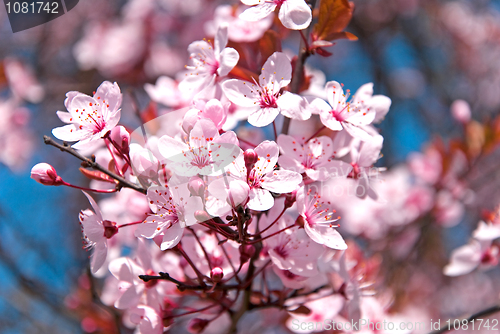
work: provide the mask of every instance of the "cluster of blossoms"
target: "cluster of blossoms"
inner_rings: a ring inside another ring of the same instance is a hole
[[[139,333],[162,333],[167,329],[197,333],[260,333],[262,328],[243,317],[247,311],[261,312],[262,319],[270,306],[279,316],[265,321],[273,326],[284,325],[296,333],[313,332],[294,325],[298,322],[322,322],[331,318],[343,323],[362,318],[377,321],[393,318],[411,319],[408,312],[388,312],[392,298],[390,290],[375,296],[371,287],[383,265],[377,256],[366,255],[355,239],[356,235],[371,241],[393,236],[390,245],[404,260],[420,237],[414,223],[426,215],[434,215],[439,225],[452,226],[460,221],[468,188],[460,182],[462,171],[458,162],[444,166],[443,155],[436,147],[410,157],[408,164],[381,176],[382,168],[375,166],[381,155],[384,138],[376,127],[390,110],[391,99],[374,93],[373,83],[364,84],[353,95],[338,82],[324,80],[324,74],[303,65],[311,55],[330,56],[326,49],[337,38],[356,38],[343,30],[351,18],[353,7],[345,0],[320,0],[318,22],[313,26],[312,8],[303,0],[259,1],[241,0],[246,7],[219,6],[207,27],[214,39],[193,41],[187,48],[189,63],[173,78],[165,76],[144,87],[151,100],[165,107],[147,111],[147,123],[135,132],[119,124],[123,96],[118,84],[105,81],[90,95],[70,90],[64,102],[67,111],[57,111],[57,116],[66,125],[53,129],[52,135],[65,143],[59,144],[47,137],[44,141],[83,160],[81,172],[91,180],[89,188],[66,183],[51,165],[44,163],[33,166],[31,177],[45,185],[65,185],[83,190],[91,206],[79,214],[85,248],[91,251],[90,269],[93,276],[105,279],[101,302],[122,311],[123,324]],[[498,247],[491,242],[499,236],[497,216],[489,224],[482,223],[474,235],[474,243],[456,251],[444,272],[449,275],[465,274],[478,266],[496,264]],[[297,56],[281,50],[279,35],[271,29],[275,10],[284,29],[301,30],[304,45]],[[91,61],[94,54],[85,47],[89,44],[103,54],[108,46],[102,37],[103,48],[90,37],[104,34],[91,31],[77,48],[81,49],[80,60],[105,71],[128,68],[122,64],[98,64]],[[154,7],[137,14],[132,0],[128,6],[126,26],[106,34],[126,34],[128,39],[143,41],[137,26]],[[90,192],[114,194],[98,203]],[[341,8],[332,16],[320,14],[332,6]],[[264,128],[274,130],[273,140],[264,140]],[[281,134],[276,128],[283,123]]]

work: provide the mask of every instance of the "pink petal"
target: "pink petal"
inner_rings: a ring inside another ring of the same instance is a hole
[[[160,247],[162,251],[173,248],[174,247],[179,243],[182,237],[184,232],[184,228],[183,227],[182,228],[180,223],[176,223],[171,226],[171,227],[167,229],[164,233],[163,239]]]
[[[251,83],[235,79],[225,81],[222,85],[222,89],[224,93],[229,100],[237,105],[244,107],[249,107],[260,108],[260,106],[256,103],[260,100],[260,96],[258,92],[258,87]]]
[[[221,77],[225,76],[235,67],[239,60],[239,54],[235,49],[231,48],[225,48],[220,54],[218,73]]]
[[[297,188],[302,181],[302,177],[299,173],[291,171],[285,170],[277,170],[272,172],[265,176],[261,184],[262,188],[263,188],[276,193],[287,193],[291,192]]]
[[[326,246],[330,248],[340,250],[344,250],[348,248],[344,240],[340,234],[335,228],[331,227],[327,224],[323,225],[317,223],[313,228],[309,224],[305,224],[305,230],[306,232],[312,240],[320,244],[324,244]]]
[[[307,107],[307,102],[304,98],[299,95],[288,92],[284,92],[277,100],[277,104],[282,114],[287,117],[294,119],[303,121],[309,119],[311,116],[311,111]]]
[[[72,142],[81,140],[89,135],[89,131],[83,131],[78,129],[77,125],[71,124],[69,124],[64,126],[55,128],[52,130],[52,134],[58,139]]]
[[[261,74],[259,77],[259,82],[262,87],[267,87],[273,94],[278,92],[281,88],[286,86],[291,82],[292,67],[289,59],[284,53],[280,52],[275,52],[268,58],[263,66]]]
[[[276,118],[279,114],[279,109],[277,108],[261,108],[249,115],[248,120],[248,122],[252,125],[256,127],[261,127],[266,126],[272,123]]]
[[[93,249],[93,252],[91,256],[91,263],[90,265],[92,273],[95,274],[102,266],[105,262],[107,257],[107,242],[106,240],[102,240],[101,242],[96,243]]]
[[[304,29],[308,27],[312,19],[312,12],[310,7],[306,4],[304,0],[286,0],[283,4],[280,9],[279,14],[279,18],[282,23],[286,28],[294,30],[300,30]]]
[[[103,220],[101,211],[99,207],[95,201],[89,194],[84,191],[82,191],[89,201],[95,213],[98,220],[101,221]]]
[[[277,5],[274,3],[270,3],[264,2],[266,3],[261,3],[258,5],[247,9],[242,13],[239,16],[240,19],[248,21],[258,21],[266,17],[274,11]]]
[[[346,99],[343,95],[344,93],[342,87],[338,82],[334,81],[330,81],[326,83],[325,89],[330,106],[335,109],[338,105],[342,104]]]
[[[270,209],[274,204],[274,199],[272,195],[266,190],[258,188],[250,189],[249,196],[249,201],[247,205],[251,210],[260,211],[265,211]]]

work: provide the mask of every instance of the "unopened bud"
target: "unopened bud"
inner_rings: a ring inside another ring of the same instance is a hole
[[[104,232],[104,236],[108,239],[109,239],[118,233],[118,228],[116,222],[113,222],[108,220],[104,220],[103,222]]]
[[[214,283],[217,283],[221,281],[224,275],[223,272],[222,268],[218,267],[216,267],[211,270],[211,278]]]
[[[40,183],[44,185],[53,186],[51,185],[57,186],[62,185],[63,181],[61,177],[57,175],[56,170],[50,165],[46,163],[39,163],[32,168],[31,173],[31,178]]]
[[[240,255],[240,261],[242,264],[247,262],[250,258],[252,258],[255,253],[255,247],[252,245],[242,245],[239,247]]]
[[[201,178],[197,176],[193,176],[188,183],[188,188],[190,192],[193,196],[204,197],[205,191],[205,183]]]
[[[284,202],[285,208],[289,208],[295,203],[296,199],[296,190],[293,191],[293,192],[286,194],[285,203]]]
[[[194,216],[198,222],[204,222],[212,219],[212,218],[206,211],[202,210],[197,210],[198,211],[195,211]]]
[[[189,333],[196,334],[201,333],[209,323],[209,320],[205,319],[196,318],[192,319],[191,319],[188,324],[187,329]]]
[[[244,153],[244,159],[247,170],[252,169],[254,165],[258,160],[258,156],[256,152],[252,149],[247,149]]]
[[[123,153],[125,153],[125,154],[129,152],[130,136],[130,135],[126,129],[122,126],[118,126],[114,128],[113,128],[110,133],[110,139],[117,145],[119,150]]]
[[[247,183],[241,180],[235,180],[230,182],[227,200],[227,203],[233,207],[243,204],[247,201],[249,195],[250,189]]]
[[[471,118],[471,112],[469,104],[466,101],[462,100],[456,100],[452,103],[451,108],[451,113],[454,119],[461,123],[465,124],[469,122]]]

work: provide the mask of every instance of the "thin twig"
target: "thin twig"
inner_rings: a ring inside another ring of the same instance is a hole
[[[44,143],[55,147],[72,155],[84,162],[90,167],[96,170],[100,171],[114,179],[118,182],[118,188],[125,187],[130,188],[142,193],[146,195],[147,190],[137,185],[132,183],[124,178],[114,173],[103,167],[94,161],[82,155],[72,148],[64,141],[62,145],[56,142],[51,138],[47,136],[44,136]]]

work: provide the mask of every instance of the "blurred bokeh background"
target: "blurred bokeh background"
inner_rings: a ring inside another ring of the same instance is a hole
[[[42,137],[61,124],[54,112],[64,109],[65,92],[75,90],[90,94],[104,80],[117,81],[125,94],[121,123],[133,129],[140,124],[131,105],[130,90],[138,98],[141,108],[146,108],[150,100],[144,89],[144,83],[154,83],[160,75],[174,76],[187,62],[187,47],[190,42],[211,36],[206,27],[218,5],[234,2],[213,0],[81,0],[72,11],[46,24],[13,34],[4,7],[0,7],[0,333],[68,333],[93,332],[98,326],[90,315],[104,308],[87,295],[89,307],[75,306],[67,296],[79,289],[86,292],[92,283],[86,275],[89,253],[82,250],[78,211],[89,206],[81,192],[63,187],[44,187],[29,178],[30,167],[39,162],[49,162],[67,182],[84,185],[87,180],[78,172],[79,160],[43,143]],[[485,124],[494,119],[500,109],[500,1],[478,0],[465,1],[417,0],[353,0],[356,6],[353,19],[347,29],[360,39],[355,42],[341,40],[328,50],[334,53],[331,57],[311,57],[307,64],[324,72],[327,80],[337,80],[353,91],[365,83],[373,81],[375,93],[389,96],[392,100],[391,110],[380,127],[385,138],[382,158],[378,164],[390,168],[406,161],[410,152],[424,150],[428,142],[439,136],[445,144],[453,137],[462,137],[466,129],[449,113],[453,101],[460,99],[469,102],[474,120]],[[461,223],[447,232],[447,252],[465,242],[484,210],[493,210],[500,200],[496,179],[498,154],[478,163],[491,171],[486,182],[479,177],[471,187],[475,195],[474,205],[465,208]],[[294,32],[289,35],[282,48],[297,54],[299,35]],[[486,284],[482,277],[477,284]]]

